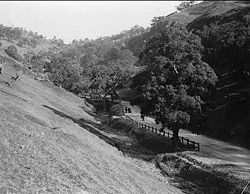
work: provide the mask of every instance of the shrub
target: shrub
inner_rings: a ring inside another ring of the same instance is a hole
[[[8,55],[14,59],[16,59],[18,61],[22,61],[22,59],[21,54],[20,56],[17,52],[17,48],[15,46],[11,45],[12,46],[8,46],[6,50],[5,48],[5,51]]]
[[[110,116],[123,116],[124,114],[123,106],[120,104],[116,104],[111,107],[109,112]]]
[[[108,126],[114,129],[116,129],[123,132],[128,133],[128,135],[132,135],[137,133],[139,132],[139,128],[138,127],[133,121],[123,118],[111,118],[108,123]],[[133,134],[130,133],[133,131]]]
[[[22,47],[23,45],[23,43],[19,41],[17,44],[17,46]]]

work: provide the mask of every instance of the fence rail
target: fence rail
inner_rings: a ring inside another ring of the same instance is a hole
[[[173,134],[169,132],[165,131],[161,131],[158,129],[151,126],[149,126],[145,124],[141,123],[137,121],[136,121],[127,115],[124,117],[129,120],[135,123],[139,128],[146,129],[152,131],[152,132],[165,137],[169,138],[169,139],[173,137]],[[189,140],[189,139],[183,137],[179,137],[180,143],[185,146],[186,146],[190,149],[200,151],[200,144],[194,141]]]

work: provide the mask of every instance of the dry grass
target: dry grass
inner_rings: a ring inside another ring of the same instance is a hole
[[[173,177],[172,183],[173,182],[186,193],[209,194],[240,194],[247,183],[249,181],[250,173],[243,169],[231,163],[206,153],[200,152],[182,152],[175,154],[166,154],[158,155],[155,160],[156,164],[163,174]],[[245,194],[250,193],[250,188],[245,189]]]

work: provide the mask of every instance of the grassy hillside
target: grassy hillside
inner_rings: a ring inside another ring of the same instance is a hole
[[[55,49],[59,48],[55,41],[47,39],[43,36],[31,31],[28,31],[22,28],[15,27],[9,27],[1,25],[0,26],[0,45],[1,45],[0,49],[0,53],[3,54],[5,53],[5,49],[6,49],[10,46],[14,46],[17,48],[17,52],[24,60],[26,56],[33,54],[38,54],[39,52],[43,52],[47,51],[51,49]]]
[[[245,2],[231,1],[206,1],[199,3],[192,6],[180,12],[175,12],[168,15],[161,19],[157,24],[153,26],[142,34],[133,38],[128,41],[126,46],[131,50],[133,51],[136,56],[140,56],[139,55],[146,43],[147,42],[148,42],[150,38],[162,29],[169,25],[169,24],[173,22],[177,22],[186,24],[190,23],[196,19],[200,18],[204,18],[205,19],[209,17],[216,16],[227,12],[234,9],[243,8],[249,6],[249,4]]]
[[[94,118],[93,108],[83,100],[64,90],[56,87],[49,82],[39,82],[24,74],[21,77],[12,87],[7,86],[5,81],[10,81],[10,77],[22,69],[21,65],[12,60],[5,58],[5,74],[0,76],[0,143],[1,147],[0,154],[0,193],[102,193],[182,193],[169,184],[167,179],[163,177],[156,170],[153,165],[134,159],[125,156],[115,148],[102,140],[106,140],[112,143],[112,137],[98,129],[99,121]]]
[[[193,21],[194,19],[202,17],[210,17],[223,14],[233,9],[235,9],[243,7],[248,6],[248,4],[243,2],[231,1],[206,1],[199,3],[192,6],[182,11],[172,15],[168,16],[164,19],[164,22],[174,22],[172,21],[178,22],[189,23]]]

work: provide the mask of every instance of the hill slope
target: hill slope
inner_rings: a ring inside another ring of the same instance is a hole
[[[206,1],[194,5],[180,12],[171,14],[165,17],[159,21],[151,28],[149,32],[144,34],[137,38],[141,43],[149,40],[149,38],[168,26],[173,22],[178,22],[187,24],[188,29],[201,37],[201,41],[204,47],[203,58],[215,71],[219,80],[216,86],[216,91],[214,92],[213,105],[203,123],[205,126],[201,127],[210,133],[235,143],[244,145],[249,147],[249,142],[247,137],[250,137],[249,126],[250,117],[249,110],[250,101],[249,94],[249,43],[250,39],[249,32],[249,25],[250,7],[248,2],[226,1]],[[133,79],[132,88],[140,87],[147,79],[149,72],[145,71],[138,74]],[[242,45],[237,43],[241,36],[245,36]],[[137,104],[138,99],[133,100]],[[135,42],[135,39],[130,40]],[[140,97],[140,92],[138,96]]]
[[[61,89],[54,86],[48,82],[44,83],[34,80],[25,74],[11,87],[7,86],[5,81],[10,81],[10,76],[15,74],[16,71],[11,63],[5,63],[5,74],[0,76],[0,189],[0,193],[61,193],[171,193],[183,193],[166,182],[168,180],[158,173],[153,164],[150,164],[124,156],[124,155],[115,148],[90,132],[95,131],[102,133],[97,127],[99,122],[92,115],[92,108],[81,99]],[[16,66],[19,64],[12,63]]]
[[[171,23],[173,22],[177,22],[181,23],[188,24],[192,22],[197,19],[203,18],[205,19],[219,15],[220,15],[234,9],[238,9],[246,7],[249,7],[249,3],[244,2],[232,1],[203,1],[203,2],[196,4],[195,4],[188,8],[181,11],[182,12],[177,12],[177,11],[166,16],[165,16],[149,29],[143,33],[135,37],[131,38],[128,42],[126,46],[137,56],[141,53],[145,45],[150,39],[150,38],[163,29]]]

